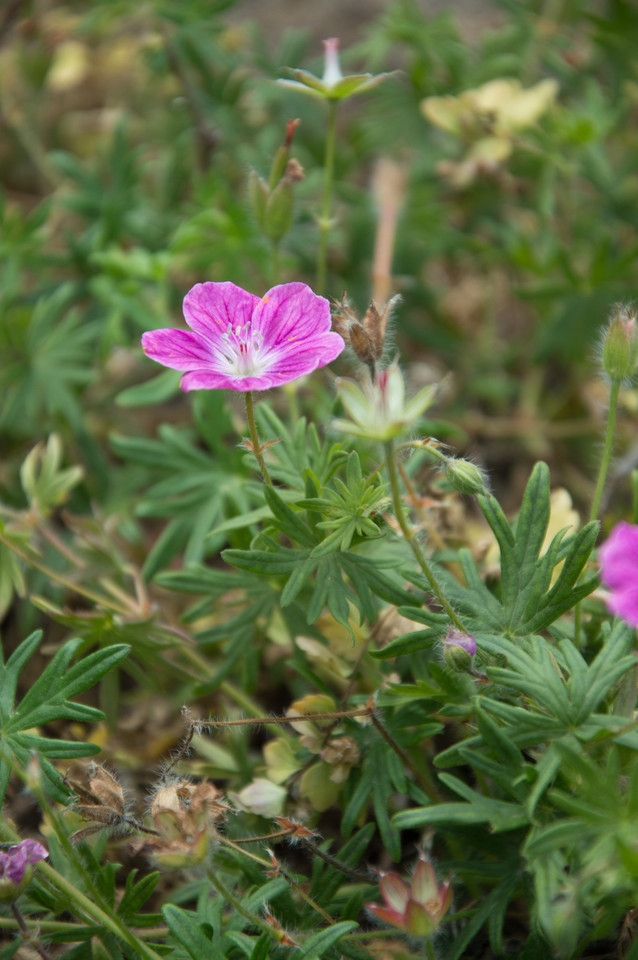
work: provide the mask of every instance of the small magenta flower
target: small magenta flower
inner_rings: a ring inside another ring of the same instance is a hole
[[[32,874],[32,865],[47,858],[48,852],[45,847],[33,840],[27,839],[12,847],[7,850],[0,850],[0,901],[11,901],[17,898],[30,881]]]
[[[633,627],[638,627],[638,526],[622,521],[615,526],[606,542],[601,546],[599,553],[601,568],[601,580],[609,590],[607,605],[610,611],[624,620]]]
[[[442,641],[443,655],[446,663],[453,669],[459,672],[464,672],[468,670],[477,651],[477,644],[473,635],[463,632],[456,628],[451,628],[448,633]]]
[[[186,294],[183,305],[184,315],[190,330],[162,329],[143,333],[142,346],[148,357],[170,368],[185,371],[179,386],[185,391],[197,389],[229,389],[242,392],[268,389],[296,379],[333,361],[345,347],[342,337],[331,330],[330,306],[326,299],[317,295],[305,284],[297,282],[275,286],[260,298],[229,282],[198,283]]]
[[[428,936],[435,932],[451,904],[452,896],[451,884],[449,880],[438,885],[433,867],[429,860],[421,854],[410,885],[394,872],[380,874],[379,887],[386,906],[369,903],[364,905],[378,918],[414,936]]]

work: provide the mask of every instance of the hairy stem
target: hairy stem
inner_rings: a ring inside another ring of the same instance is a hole
[[[65,877],[61,875],[48,864],[40,863],[38,867],[40,873],[55,887],[69,899],[73,911],[86,916],[125,943],[143,960],[160,960],[159,955],[153,949],[143,942],[106,908],[97,905],[93,900],[86,896]]]
[[[320,232],[320,242],[317,269],[317,293],[324,296],[326,287],[327,263],[328,244],[331,225],[332,188],[333,188],[336,133],[337,100],[328,100],[328,111],[329,109],[325,154],[322,202],[319,224]]]
[[[245,394],[246,410],[252,446],[252,450],[257,460],[263,479],[265,483],[272,486],[272,482],[267,469],[263,456],[263,451],[258,436],[255,418],[253,397],[251,392],[247,391]]]
[[[467,633],[466,628],[455,612],[446,598],[434,574],[431,566],[414,532],[410,527],[406,519],[404,512],[398,471],[395,460],[395,454],[393,441],[389,440],[384,443],[386,454],[386,462],[390,483],[395,517],[406,541],[408,542],[432,592],[451,621],[459,629]]]
[[[51,960],[50,956],[39,941],[38,936],[37,929],[32,932],[28,929],[23,917],[16,904],[12,902],[11,909],[21,934],[22,938],[26,945],[30,945],[43,960]]]
[[[396,754],[402,762],[412,773],[416,780],[430,799],[436,802],[442,802],[443,798],[439,792],[431,778],[425,777],[420,770],[415,767],[410,758],[403,749],[394,739],[376,715],[372,713],[371,720],[376,729],[384,740]]]
[[[235,911],[246,919],[252,925],[264,933],[268,933],[276,942],[278,939],[275,930],[267,923],[258,916],[243,906],[241,903],[225,885],[221,880],[218,872],[210,870],[207,873],[210,883],[217,892]]]
[[[605,441],[595,490],[590,512],[590,521],[597,520],[601,504],[604,488],[611,459],[617,412],[618,398],[621,384],[621,380],[613,380],[611,384]]]

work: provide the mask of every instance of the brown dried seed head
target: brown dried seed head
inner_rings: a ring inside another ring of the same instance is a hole
[[[366,332],[361,324],[350,326],[349,332],[350,344],[358,357],[361,361],[367,364],[374,362],[380,355],[370,337]]]
[[[125,811],[125,802],[124,791],[114,775],[102,766],[94,765],[89,780],[89,786],[92,793],[99,802],[105,806],[112,808],[122,816]]]
[[[118,811],[111,807],[100,805],[86,805],[82,804],[74,807],[74,811],[80,814],[83,819],[96,821],[103,824],[110,825],[117,825],[122,821],[123,815]]]
[[[166,810],[179,811],[184,805],[183,797],[190,785],[187,780],[182,779],[175,781],[163,784],[158,788],[153,797],[151,805],[151,812],[154,817],[158,812]]]
[[[292,184],[293,183],[301,182],[304,178],[305,174],[304,169],[301,165],[295,158],[291,158],[287,164],[283,178],[285,182]]]
[[[321,759],[328,764],[341,764],[345,763],[351,765],[358,763],[360,756],[359,748],[354,738],[347,736],[343,736],[332,740],[323,748],[320,754]]]

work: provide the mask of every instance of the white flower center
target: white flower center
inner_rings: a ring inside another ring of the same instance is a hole
[[[228,362],[230,372],[239,377],[255,376],[261,374],[269,365],[267,361],[268,350],[264,348],[264,338],[262,334],[251,329],[251,322],[249,321],[242,326],[233,327],[229,322],[227,329],[223,334],[219,347]]]

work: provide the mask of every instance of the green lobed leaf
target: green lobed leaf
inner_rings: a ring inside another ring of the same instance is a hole
[[[46,757],[65,758],[90,755],[100,751],[95,744],[46,738],[27,732],[39,725],[61,719],[92,721],[102,720],[104,716],[101,711],[84,705],[72,703],[69,699],[94,685],[129,653],[129,646],[120,644],[96,652],[70,667],[71,661],[83,643],[80,639],[69,640],[61,647],[20,703],[15,708],[13,702],[19,673],[35,650],[42,636],[40,631],[28,637],[0,669],[0,694],[2,703],[0,739],[21,765],[26,766],[33,751],[38,751],[45,790],[60,801],[66,797],[60,785],[60,777]],[[6,757],[0,767],[0,802],[4,796],[10,777],[10,759]]]
[[[186,951],[188,956],[194,960],[210,960],[212,947],[211,941],[204,933],[196,914],[182,909],[172,904],[166,904],[162,909],[163,916],[172,934]]]

